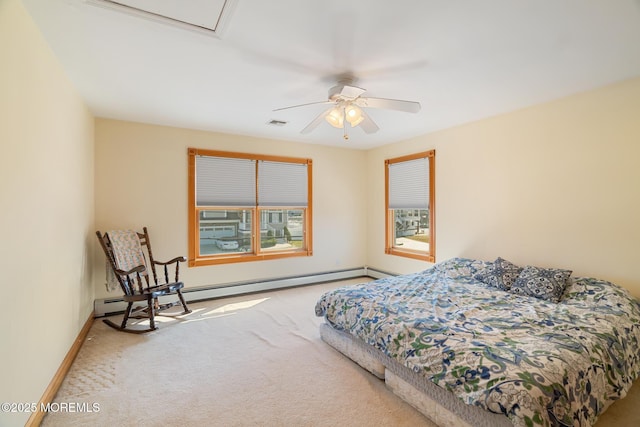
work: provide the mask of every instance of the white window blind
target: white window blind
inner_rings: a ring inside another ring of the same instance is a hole
[[[255,185],[256,175],[255,160],[232,158],[226,158],[206,156],[196,156],[196,206],[226,206],[253,207],[256,203],[256,190]]]
[[[261,206],[280,206],[307,207],[308,203],[308,184],[307,164],[264,161],[259,161],[258,166],[258,204]]]
[[[389,164],[389,209],[428,209],[429,201],[429,158],[424,158]]]

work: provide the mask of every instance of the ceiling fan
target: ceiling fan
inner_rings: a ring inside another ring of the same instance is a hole
[[[376,133],[380,129],[364,110],[364,108],[377,108],[416,113],[422,108],[419,102],[392,99],[368,97],[361,96],[367,91],[359,87],[353,86],[353,78],[341,78],[337,85],[328,90],[328,100],[286,107],[273,110],[278,111],[320,104],[327,104],[332,106],[319,115],[300,132],[304,134],[310,133],[325,120],[334,127],[344,129],[344,139],[349,140],[347,124],[353,127],[360,126],[366,134]]]

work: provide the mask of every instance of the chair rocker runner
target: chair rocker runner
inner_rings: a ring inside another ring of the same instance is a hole
[[[156,330],[155,315],[172,316],[187,314],[191,312],[186,303],[181,291],[184,286],[183,282],[179,282],[179,264],[186,261],[185,257],[176,257],[169,261],[163,262],[154,260],[147,228],[145,226],[142,233],[129,230],[119,230],[106,232],[103,236],[99,230],[96,234],[105,253],[109,266],[107,270],[108,282],[118,283],[123,292],[123,300],[128,303],[120,326],[108,319],[103,319],[104,323],[118,330],[133,333],[143,333]],[[149,318],[149,328],[139,329],[127,327],[128,320],[133,318],[138,319]],[[166,295],[177,295],[178,301],[161,305],[158,298]],[[159,313],[178,304],[182,305],[184,311],[179,313]],[[169,269],[171,265],[175,271],[175,278],[174,282],[169,282]],[[156,266],[163,266],[164,278],[158,276],[156,272]],[[153,285],[150,281],[148,265],[153,276]],[[133,306],[137,303],[145,303],[142,305]],[[144,248],[148,256],[148,264]]]

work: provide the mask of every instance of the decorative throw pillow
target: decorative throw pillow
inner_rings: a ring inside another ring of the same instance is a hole
[[[475,278],[488,285],[506,291],[510,289],[515,281],[519,276],[523,269],[520,267],[502,258],[498,257],[493,263],[489,265],[486,269],[475,275]]]
[[[542,268],[531,266],[526,266],[522,271],[509,291],[515,294],[530,296],[554,302],[559,302],[563,294],[572,271],[570,270],[547,268]]]

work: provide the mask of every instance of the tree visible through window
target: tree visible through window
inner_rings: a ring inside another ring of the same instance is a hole
[[[434,150],[406,156],[385,160],[385,219],[386,228],[385,253],[435,262],[435,154]]]
[[[189,148],[189,266],[248,261],[295,256],[308,256],[312,255],[311,210],[311,191],[312,159],[305,159],[205,150]]]

